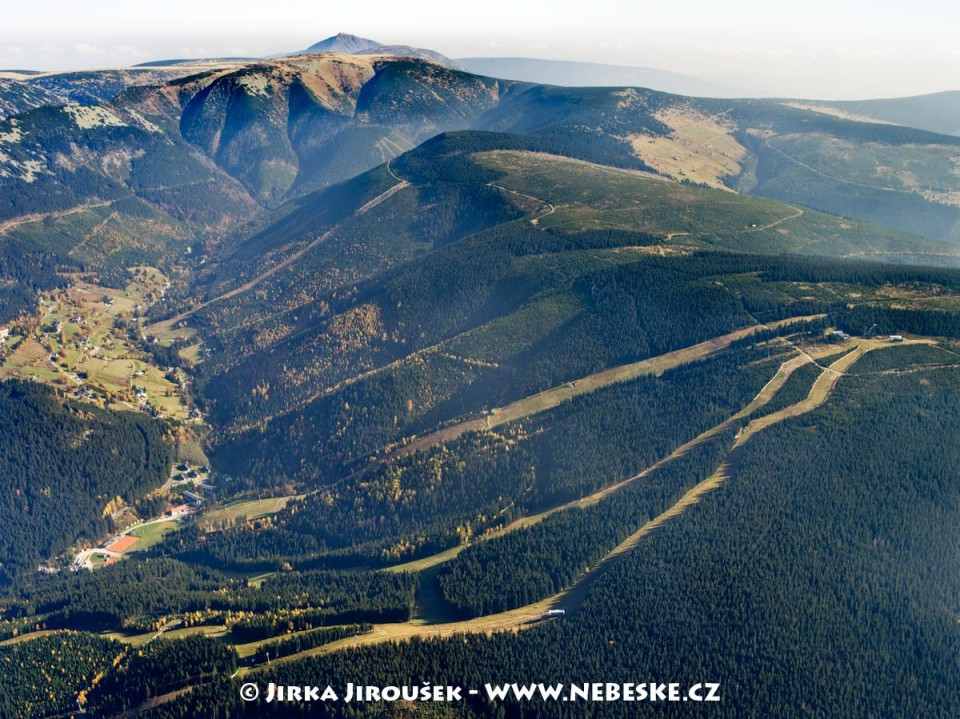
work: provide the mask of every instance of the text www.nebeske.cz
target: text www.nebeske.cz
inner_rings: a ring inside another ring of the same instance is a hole
[[[483,695],[491,701],[518,701],[663,702],[720,702],[720,683],[698,683],[687,687],[674,683],[625,683],[595,682],[574,684],[516,684],[485,684],[483,690],[441,685],[376,686],[347,684],[345,689],[339,692],[332,687],[278,685],[270,682],[261,698],[257,685],[247,684],[241,689],[241,696],[248,701],[260,698],[268,703],[277,702],[343,702],[352,703],[405,701],[460,702],[466,697]]]

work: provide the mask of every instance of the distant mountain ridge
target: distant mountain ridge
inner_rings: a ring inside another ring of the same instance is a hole
[[[398,48],[370,44],[375,41],[340,34],[312,47],[366,48],[361,55],[326,53],[223,66],[211,63],[149,69],[41,76],[30,83],[9,81],[16,90],[30,89],[34,96],[0,95],[14,114],[56,97],[61,105],[73,102],[92,107],[80,117],[44,112],[19,117],[1,132],[0,184],[32,196],[55,177],[73,187],[78,182],[63,160],[90,138],[97,153],[142,153],[145,146],[169,147],[166,141],[199,149],[221,171],[241,182],[252,199],[266,207],[354,176],[443,131],[471,129],[537,135],[543,145],[583,159],[657,172],[672,179],[760,194],[943,239],[960,240],[960,187],[950,169],[928,163],[907,169],[907,154],[940,153],[957,139],[898,127],[863,123],[769,100],[700,100],[636,88],[556,87],[470,74],[431,60],[399,55]],[[76,134],[61,156],[50,155],[50,141]],[[816,189],[831,183],[861,188],[856,194]],[[15,206],[0,205],[0,220],[16,216]],[[135,168],[149,164],[148,155],[132,157]],[[888,167],[883,178],[863,168]],[[105,165],[88,165],[95,174],[103,177]],[[849,165],[851,153],[865,156]],[[105,189],[92,193],[102,201]]]
[[[911,97],[857,101],[814,102],[810,104],[832,108],[840,112],[872,118],[879,121],[914,127],[944,134],[960,135],[960,91],[945,91],[936,93]]]
[[[473,73],[513,80],[572,87],[623,86],[643,87],[674,94],[703,97],[743,97],[751,94],[732,86],[657,68],[624,66],[598,63],[554,60],[519,57],[470,57],[455,59],[459,65]]]
[[[162,84],[193,75],[275,59],[304,55],[327,53],[337,54],[389,56],[417,59],[452,69],[463,69],[448,57],[432,50],[404,45],[387,45],[374,40],[345,33],[340,33],[318,42],[303,50],[268,57],[172,58],[144,62],[130,67],[58,72],[46,72],[27,70],[0,70],[0,119],[45,106],[60,106],[68,104],[92,105],[112,100],[129,88]]]
[[[225,58],[221,59],[178,59],[150,62],[127,68],[63,72],[42,72],[6,71],[0,74],[0,119],[45,106],[60,106],[70,104],[91,105],[112,100],[130,87],[158,85],[187,76],[250,62],[249,58]]]
[[[199,246],[208,254],[243,225],[311,192],[351,179],[444,132],[475,129],[525,137],[525,149],[656,174],[673,181],[769,197],[927,237],[960,243],[960,180],[950,159],[958,154],[960,137],[836,116],[776,100],[698,99],[631,87],[559,87],[480,76],[376,46],[385,53],[323,53],[236,64],[205,63],[149,69],[37,76],[47,85],[11,80],[11,91],[0,95],[13,115],[0,122],[0,229],[11,262],[38,290],[51,284],[50,268],[58,266],[88,271],[119,270],[135,261],[161,267]],[[8,315],[33,302],[18,295]]]

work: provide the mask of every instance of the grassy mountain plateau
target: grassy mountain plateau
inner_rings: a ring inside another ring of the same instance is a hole
[[[472,75],[437,53],[340,35],[299,54],[260,60],[167,61],[121,71],[0,74],[0,587],[0,717],[490,717],[955,717],[960,715],[960,484],[960,140],[942,117],[943,97],[852,104],[691,98],[639,88],[561,87]],[[571,685],[591,683],[719,683],[717,702],[593,701],[486,695],[485,683]],[[342,698],[348,684],[464,687],[460,702],[244,702],[240,686],[331,686]]]

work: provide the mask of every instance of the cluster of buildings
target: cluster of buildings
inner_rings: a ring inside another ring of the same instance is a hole
[[[175,467],[176,473],[171,478],[174,483],[189,483],[190,489],[182,492],[185,508],[198,508],[203,505],[204,496],[198,492],[202,492],[207,495],[212,495],[216,493],[216,489],[210,481],[210,467],[206,465],[194,468],[186,464],[180,464]]]
[[[851,335],[839,329],[835,329],[827,333],[828,339],[835,341],[847,340],[851,338]],[[893,343],[904,342],[904,336],[897,334],[888,335],[888,341]]]

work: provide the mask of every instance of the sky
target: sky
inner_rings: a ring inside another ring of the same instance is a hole
[[[653,2],[488,0],[473,3],[427,0],[365,0],[361,2],[319,2],[315,0],[233,0],[228,3],[205,0],[167,0],[161,3],[134,3],[127,0],[32,0],[28,2],[5,0],[0,29],[0,69],[65,70],[121,66],[174,57],[262,56],[301,49],[338,31],[357,34],[388,44],[406,44],[434,49],[450,57],[515,56],[573,60],[659,68],[732,85],[756,94],[832,99],[904,96],[960,88],[960,4],[931,0],[811,0],[784,2],[773,0],[678,0]]]

